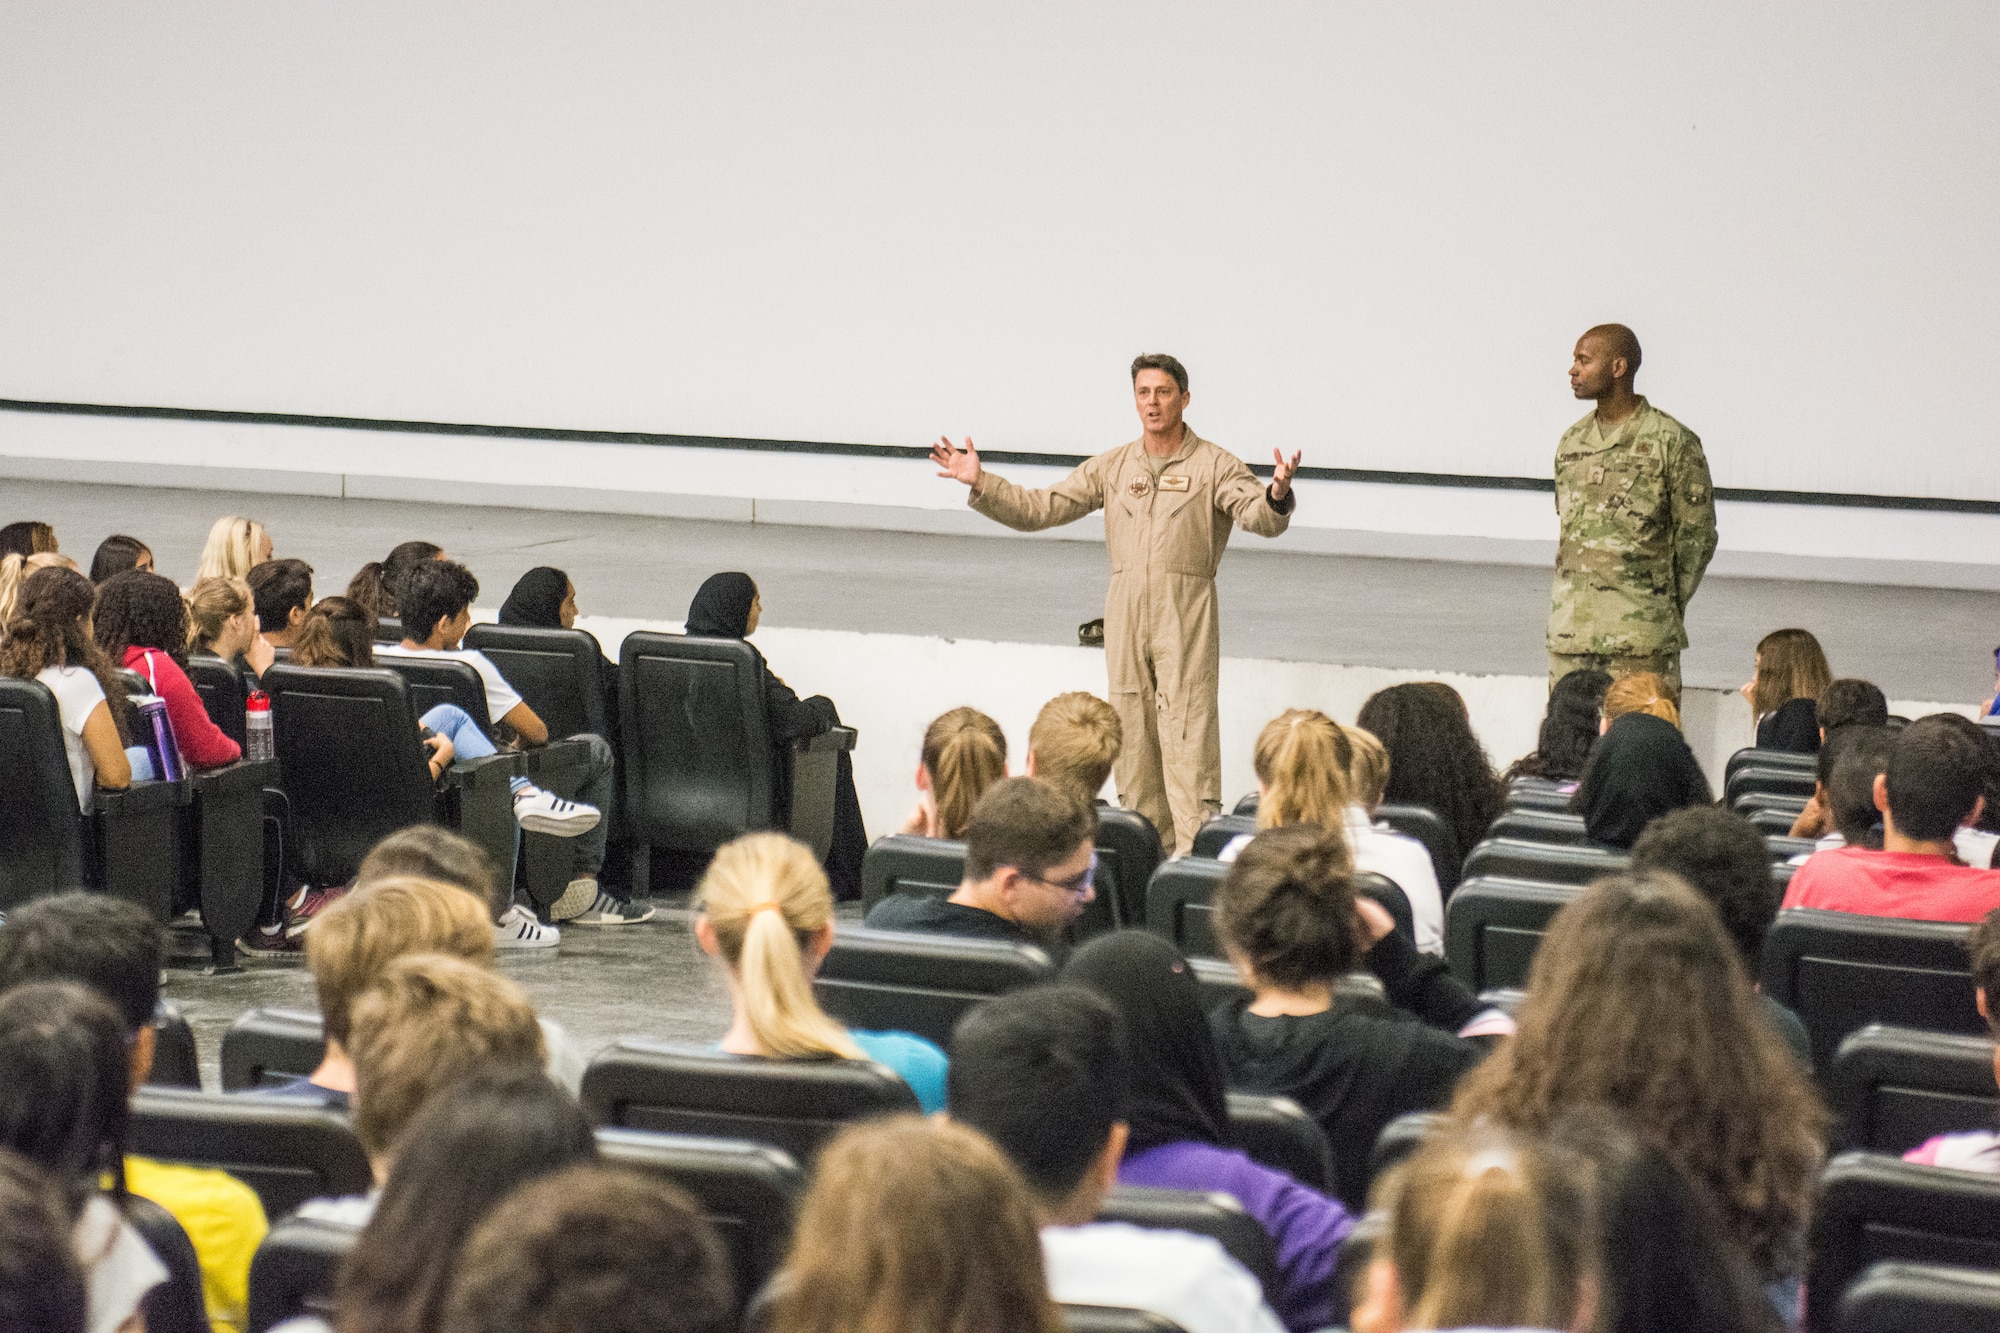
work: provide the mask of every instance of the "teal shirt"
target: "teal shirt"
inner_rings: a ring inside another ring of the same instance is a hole
[[[946,1099],[946,1078],[948,1059],[945,1052],[933,1042],[910,1033],[895,1031],[850,1030],[850,1035],[868,1058],[898,1074],[911,1089],[925,1114],[944,1110]]]

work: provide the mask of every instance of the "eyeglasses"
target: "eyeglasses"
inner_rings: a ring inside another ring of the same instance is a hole
[[[1041,875],[1032,873],[1021,867],[1014,867],[1023,877],[1073,897],[1080,898],[1093,888],[1095,874],[1099,865],[1098,853],[1093,851],[1088,865],[1080,875],[1065,881],[1050,880]]]

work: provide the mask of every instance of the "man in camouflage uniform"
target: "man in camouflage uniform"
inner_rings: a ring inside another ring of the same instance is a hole
[[[1674,699],[1680,694],[1680,651],[1687,646],[1684,615],[1718,543],[1710,475],[1698,436],[1633,391],[1642,352],[1632,330],[1614,323],[1589,329],[1576,344],[1570,379],[1576,398],[1596,400],[1596,410],[1568,429],[1559,442],[1555,463],[1555,498],[1561,527],[1547,636],[1551,685],[1571,671],[1592,666],[1618,676],[1645,671],[1660,674]]]

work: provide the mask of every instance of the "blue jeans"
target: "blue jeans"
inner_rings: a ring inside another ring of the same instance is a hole
[[[422,715],[419,720],[421,725],[451,741],[456,757],[469,760],[491,756],[496,753],[496,748],[480,729],[472,717],[463,710],[452,704],[439,704]]]

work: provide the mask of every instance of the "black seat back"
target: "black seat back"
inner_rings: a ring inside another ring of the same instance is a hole
[[[484,685],[477,671],[466,662],[442,657],[406,657],[389,654],[376,654],[376,666],[393,671],[403,679],[409,691],[413,712],[420,718],[439,704],[450,704],[462,709],[490,736],[491,722]]]
[[[250,1270],[247,1327],[250,1333],[263,1333],[290,1318],[312,1315],[332,1323],[334,1292],[339,1270],[358,1238],[359,1231],[329,1222],[290,1217],[275,1222],[256,1251]]]
[[[964,841],[926,838],[914,835],[896,834],[877,838],[864,855],[862,874],[864,907],[870,908],[888,896],[899,893],[943,898],[955,891],[963,880],[965,849]]]
[[[1770,769],[1786,769],[1816,775],[1818,758],[1816,754],[1802,754],[1798,752],[1744,748],[1733,753],[1725,764],[1725,784],[1740,769],[1747,767],[1760,767]]]
[[[1844,1293],[1835,1320],[1839,1333],[1989,1333],[2000,1326],[2000,1273],[1941,1265],[1888,1262],[1872,1265]]]
[[[246,712],[249,689],[247,682],[233,663],[211,654],[189,654],[186,671],[211,721],[241,747],[246,743]]]
[[[791,1061],[727,1055],[702,1047],[627,1038],[596,1055],[585,1072],[581,1099],[594,1124],[748,1140],[778,1147],[802,1162],[810,1162],[820,1146],[847,1123],[879,1114],[920,1109],[913,1093],[894,1072],[866,1060]]]
[[[1806,1327],[1814,1333],[1832,1333],[1843,1293],[1869,1266],[1889,1259],[2000,1270],[2000,1176],[1914,1164],[1890,1156],[1855,1152],[1838,1155],[1823,1171],[1808,1240]]]
[[[1445,955],[1454,974],[1474,992],[1524,986],[1535,954],[1553,916],[1584,891],[1578,886],[1480,876],[1465,880],[1447,905],[1445,915]]]
[[[1771,766],[1767,764],[1745,764],[1727,775],[1723,797],[1724,804],[1734,808],[1739,799],[1754,793],[1810,798],[1816,789],[1815,769]]]
[[[1099,1221],[1120,1222],[1151,1229],[1182,1231],[1212,1238],[1260,1282],[1268,1304],[1279,1289],[1275,1244],[1263,1225],[1246,1213],[1235,1198],[1224,1193],[1149,1188],[1120,1185],[1109,1190],[1099,1211]]]
[[[85,824],[69,769],[57,704],[52,693],[41,682],[0,677],[0,769],[9,776],[0,785],[0,909],[10,908],[33,897],[84,886],[86,877]]]
[[[611,737],[617,733],[610,700],[606,698],[602,649],[596,637],[585,631],[477,624],[466,633],[465,646],[483,652],[547,727],[551,740],[585,733]]]
[[[248,1090],[283,1081],[287,1076],[308,1075],[318,1068],[325,1055],[325,1036],[321,1015],[308,1011],[268,1008],[247,1011],[232,1022],[221,1043],[221,1087],[228,1092]]]
[[[634,835],[652,844],[682,852],[705,853],[748,831],[773,828],[778,779],[766,710],[761,669],[754,651],[742,640],[634,632],[621,644],[619,703],[625,762],[626,807]]]
[[[201,1084],[197,1043],[190,1025],[177,1008],[164,1000],[156,1005],[153,1027],[155,1034],[155,1053],[148,1082],[155,1085],[199,1089]]]
[[[1039,948],[1018,942],[841,927],[813,982],[813,992],[824,1010],[850,1028],[907,1031],[948,1047],[954,1026],[968,1009],[990,996],[1054,980],[1057,970],[1049,955]]]
[[[1476,845],[1465,859],[1464,878],[1486,877],[1584,885],[1602,876],[1625,870],[1628,859],[1625,853],[1588,845],[1565,845],[1490,838]]]
[[[141,1304],[146,1333],[209,1333],[200,1265],[190,1239],[178,1221],[163,1207],[149,1199],[128,1194],[125,1205],[126,1218],[169,1272],[167,1280],[147,1293]]]
[[[1575,783],[1565,783],[1545,777],[1522,776],[1514,779],[1508,785],[1504,802],[1507,809],[1542,810],[1556,812],[1570,812],[1573,799]]]
[[[1446,1112],[1422,1111],[1404,1114],[1389,1122],[1379,1133],[1368,1159],[1368,1177],[1355,1197],[1364,1198],[1381,1175],[1413,1154],[1428,1132],[1448,1119]]]
[[[371,1168],[347,1117],[324,1107],[286,1099],[216,1094],[141,1086],[132,1101],[132,1151],[166,1161],[224,1169],[258,1193],[268,1217],[284,1216],[309,1198],[367,1193],[372,1186]]]
[[[1872,1023],[1842,1040],[1824,1078],[1830,1105],[1837,1117],[1833,1147],[1901,1154],[1940,1134],[1991,1128],[2000,1123],[2000,1091],[1995,1087],[1993,1041],[1989,1038],[1932,1032]]]
[[[1217,858],[1229,842],[1240,836],[1253,835],[1258,831],[1255,816],[1230,814],[1209,819],[1199,828],[1191,848],[1191,854],[1196,857]]]
[[[1910,921],[1812,909],[1789,909],[1779,913],[1766,938],[1761,973],[1764,993],[1797,1013],[1811,1036],[1815,1069],[1825,1070],[1846,1035],[1874,1022],[1980,1036],[1987,1031],[1975,1008],[1966,944],[1970,927],[1958,924]]]
[[[1229,872],[1229,865],[1209,858],[1190,856],[1161,863],[1148,886],[1145,928],[1172,941],[1183,954],[1192,957],[1218,957],[1222,954],[1214,930],[1212,900],[1217,887]],[[1353,879],[1357,894],[1371,898],[1387,909],[1405,935],[1414,938],[1414,915],[1406,894],[1392,880],[1372,872],[1355,872]]]
[[[1227,1092],[1227,1110],[1236,1145],[1255,1162],[1291,1175],[1296,1180],[1324,1193],[1333,1189],[1333,1162],[1330,1144],[1321,1125],[1296,1102],[1287,1097],[1237,1091]]]
[[[1095,882],[1097,897],[1113,908],[1117,926],[1136,928],[1144,922],[1146,888],[1163,855],[1160,837],[1149,820],[1137,811],[1107,806],[1099,806],[1096,845],[1100,864]]]
[[[1149,1311],[1118,1307],[1092,1306],[1064,1304],[1058,1307],[1065,1333],[1185,1333],[1181,1326],[1166,1318]]]
[[[1399,803],[1385,803],[1375,809],[1374,818],[1395,830],[1421,842],[1429,853],[1443,894],[1450,895],[1462,878],[1462,855],[1454,834],[1437,813],[1425,806]]]
[[[1504,838],[1531,842],[1564,845],[1583,845],[1587,839],[1583,816],[1574,813],[1542,810],[1506,809],[1488,827],[1487,837]]]
[[[272,702],[274,743],[293,817],[293,865],[310,884],[329,885],[350,882],[368,850],[388,834],[434,818],[434,789],[418,737],[418,712],[402,675],[387,669],[306,668],[279,663],[262,676]]]
[[[664,1178],[691,1195],[726,1244],[741,1300],[760,1290],[782,1264],[790,1241],[796,1212],[807,1185],[806,1172],[794,1158],[777,1148],[753,1142],[602,1127],[595,1137],[605,1160]]]

